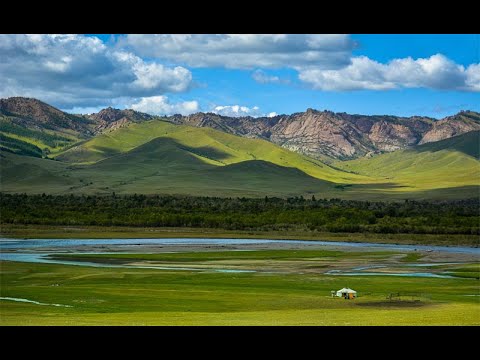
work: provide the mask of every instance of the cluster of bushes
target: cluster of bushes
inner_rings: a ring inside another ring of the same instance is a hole
[[[455,201],[429,202],[425,201],[385,202],[353,201],[334,199],[307,199],[300,197],[283,199],[279,198],[231,198],[121,195],[99,196],[0,194],[1,222],[7,223],[65,225],[133,226],[152,227],[199,227],[238,230],[304,230],[338,232],[410,233],[427,234],[480,234],[480,208],[478,199]]]

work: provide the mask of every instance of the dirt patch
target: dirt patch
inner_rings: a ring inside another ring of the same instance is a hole
[[[418,300],[398,300],[392,301],[386,300],[388,301],[380,301],[364,302],[360,302],[356,303],[357,306],[370,307],[393,308],[406,308],[419,307],[428,306],[429,304],[425,302]]]

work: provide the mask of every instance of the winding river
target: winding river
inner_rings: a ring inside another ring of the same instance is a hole
[[[468,254],[480,257],[480,248],[413,245],[406,245],[344,242],[333,241],[285,240],[247,239],[223,239],[189,238],[139,239],[14,239],[0,238],[0,260],[41,263],[49,263],[82,266],[103,267],[142,268],[164,270],[206,271],[205,268],[185,267],[176,266],[163,267],[159,266],[127,265],[112,264],[53,258],[49,256],[64,253],[94,253],[98,250],[102,253],[108,253],[113,249],[122,248],[122,253],[131,249],[143,253],[142,247],[179,246],[183,247],[194,246],[259,246],[278,245],[287,246],[302,245],[305,249],[312,248],[320,249],[343,248],[347,250],[358,250],[379,251],[383,250],[405,252],[419,251],[427,253],[438,252],[443,253]],[[382,268],[382,264],[351,269],[349,272],[327,271],[325,275],[337,275],[352,276],[375,275],[452,278],[447,274],[442,274],[426,272],[412,272],[408,273],[388,272],[364,272],[370,268]],[[211,269],[207,271],[222,272],[256,272],[252,270],[224,269]],[[442,264],[429,263],[427,264],[409,264],[409,266],[428,267]]]

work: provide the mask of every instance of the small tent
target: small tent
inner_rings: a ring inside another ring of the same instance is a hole
[[[338,297],[342,297],[350,299],[356,297],[357,292],[349,288],[342,288],[336,292],[336,296]]]

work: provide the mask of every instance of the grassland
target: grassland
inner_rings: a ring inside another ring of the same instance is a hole
[[[378,276],[361,276],[337,277],[318,273],[330,264],[366,261],[372,263],[392,255],[387,253],[365,253],[330,251],[282,251],[231,252],[134,255],[117,254],[113,256],[124,260],[173,262],[198,265],[209,263],[256,267],[276,265],[278,270],[290,268],[289,272],[224,273],[125,268],[100,268],[63,265],[1,262],[1,296],[27,299],[49,304],[62,304],[72,307],[55,307],[1,300],[0,325],[391,325],[480,325],[480,305],[478,296],[478,280],[471,278],[439,279]],[[358,299],[350,301],[330,297],[330,291],[348,286],[358,291]],[[413,294],[418,301],[411,301],[408,296],[402,301],[387,301],[386,295],[397,292]],[[478,267],[471,265],[465,268],[478,275]]]

